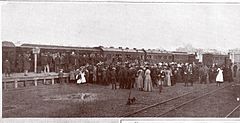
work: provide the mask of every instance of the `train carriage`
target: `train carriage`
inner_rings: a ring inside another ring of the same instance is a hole
[[[189,63],[189,56],[187,52],[172,52],[173,56],[173,62],[184,63]]]
[[[229,61],[229,56],[228,55],[216,54],[210,53],[207,53],[203,54],[203,64],[209,66],[214,65],[212,64],[223,65],[230,64],[228,63],[232,61]]]
[[[123,59],[123,57],[122,48],[118,48],[110,47],[111,48],[100,47],[103,53],[104,61],[108,64],[113,63],[111,62],[115,62],[122,61]]]
[[[15,63],[16,59],[16,46],[11,42],[7,41],[3,41],[2,44],[2,64],[5,60],[9,60],[10,64],[11,64],[10,68],[12,72],[16,72],[14,68],[17,66],[15,66],[16,62]],[[3,66],[3,70],[6,69],[4,67],[6,66],[2,65]],[[3,72],[4,72],[4,71],[1,71]]]
[[[117,48],[111,47],[107,48],[105,47],[101,47],[102,51],[103,51],[103,55],[105,59],[106,63],[110,64],[110,63],[114,62],[112,63],[121,62],[135,62],[144,61],[145,57],[145,52],[142,50],[134,49],[130,49],[128,48],[124,49],[121,47]]]
[[[172,58],[172,54],[164,51],[156,50],[152,50],[148,49],[150,50],[146,50],[146,61],[151,62],[149,63],[154,63],[154,64],[162,62],[172,62],[173,56]]]
[[[39,52],[38,57],[39,58],[41,53],[49,53],[55,58],[57,53],[62,54],[64,54],[64,56],[69,57],[73,51],[76,55],[77,59],[84,59],[78,61],[81,62],[93,64],[97,63],[101,61],[105,62],[108,64],[119,62],[133,62],[138,63],[142,65],[146,61],[154,64],[162,62],[167,62],[167,63],[171,62],[186,63],[186,62],[191,63],[196,60],[195,55],[193,54],[187,54],[187,52],[170,52],[158,50],[151,50],[137,49],[135,48],[131,49],[127,48],[123,49],[122,47],[116,48],[112,47],[106,48],[101,46],[99,47],[76,47],[64,46],[50,45],[28,44],[24,44],[22,45],[17,47],[13,46],[12,48],[10,47],[3,48],[3,53],[4,51],[3,57],[6,58],[5,54],[10,54],[4,52],[10,52],[14,53],[11,56],[15,59],[11,61],[16,61],[15,58],[20,56],[18,55],[21,54],[26,53],[30,55],[31,69],[30,71],[33,71],[34,58],[33,49],[37,47],[40,49],[40,54]],[[16,63],[12,63],[15,65],[16,67]],[[38,63],[39,66],[42,63]]]
[[[40,48],[42,53],[48,53],[46,52],[55,53],[66,53],[66,52],[68,53],[75,52],[82,55],[93,56],[101,55],[102,53],[100,49],[95,47],[78,47],[64,46],[50,45],[46,45],[30,44],[25,44],[21,45],[21,48],[28,48],[32,49],[37,47]]]
[[[144,60],[145,52],[142,50],[137,50],[136,48],[132,49],[126,48],[127,49],[123,49],[123,57],[124,61],[132,62],[136,62],[139,63],[139,62]]]
[[[188,54],[188,63],[194,63],[198,64],[199,60],[200,59],[196,59],[197,54],[196,56],[196,54]]]

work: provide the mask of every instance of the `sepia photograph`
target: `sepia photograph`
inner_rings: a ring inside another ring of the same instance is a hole
[[[204,119],[209,118],[223,118],[228,123],[226,119],[240,121],[240,3],[208,2],[182,2],[114,1],[61,1],[49,2],[44,1],[34,2],[9,1],[1,4],[1,29],[2,51],[2,118],[6,120],[18,118],[70,118],[80,120],[84,118],[96,118],[94,122],[105,121],[101,118],[110,118],[108,123],[146,123],[151,121],[121,121],[121,119],[150,118],[165,118],[169,120],[176,118]],[[163,123],[155,120],[154,123]]]

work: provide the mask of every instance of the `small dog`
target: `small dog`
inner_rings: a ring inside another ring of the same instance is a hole
[[[127,105],[129,105],[133,104],[136,100],[136,98],[134,97],[132,98],[128,98]]]

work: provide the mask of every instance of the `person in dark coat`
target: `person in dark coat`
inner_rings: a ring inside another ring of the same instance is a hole
[[[89,72],[87,68],[84,68],[85,76],[87,85],[88,85],[89,79]]]
[[[126,72],[127,72],[127,77],[126,81],[127,79],[126,84],[126,88],[129,89],[131,88],[131,80],[132,76],[131,73],[132,75],[130,68],[128,68]]]
[[[215,83],[216,79],[217,71],[216,67],[213,65],[209,70],[209,82],[211,83]]]
[[[228,81],[227,75],[228,77],[227,73],[228,71],[225,65],[222,66],[223,74],[223,81]]]
[[[128,81],[128,68],[125,66],[123,69],[123,81],[124,89],[127,89]]]
[[[63,60],[64,58],[63,64],[64,62],[63,68],[64,66],[64,71],[66,72],[70,72],[71,68],[72,69],[70,64],[69,63],[69,54],[68,53],[64,55]]]
[[[134,88],[134,85],[137,72],[135,68],[135,67],[132,66],[129,70],[130,70],[129,83],[130,90],[132,88]]]
[[[106,81],[102,81],[104,82],[103,85],[107,85],[111,84],[110,80],[111,82],[111,75],[110,77],[111,73],[110,74],[112,67],[110,65],[109,67],[105,67],[106,72],[105,70],[106,74]]]
[[[232,73],[231,66],[228,66],[228,80],[229,82],[233,82],[233,74]]]
[[[112,85],[112,89],[115,90],[116,88],[116,68],[113,67],[110,72],[110,80]]]
[[[120,88],[123,89],[124,87],[124,68],[122,67],[121,66],[118,72],[118,80]]]
[[[10,77],[11,69],[11,65],[9,60],[7,58],[4,62],[3,66],[5,75],[6,77]]]
[[[199,69],[199,81],[201,85],[205,80],[204,77],[205,77],[204,74],[204,67],[201,65]]]
[[[24,63],[23,61],[24,65],[23,63],[24,71],[24,76],[27,76],[28,72],[30,69],[30,60],[28,54],[24,54]]]
[[[197,66],[194,62],[193,67],[193,82],[197,82],[199,78],[199,69],[198,64]]]
[[[178,74],[177,68],[173,67],[175,68],[172,68],[172,75],[173,75],[171,79],[172,81],[172,85],[175,85],[177,81],[178,76],[177,78]]]
[[[89,79],[89,83],[93,83],[93,67],[94,66],[90,65],[88,67],[89,76],[88,81]]]
[[[20,53],[17,58],[17,66],[18,72],[21,72],[19,73],[23,72],[23,65],[24,59],[23,61],[24,58]],[[38,61],[40,61],[39,59]]]
[[[102,68],[102,72],[101,70],[102,74],[102,83],[100,84],[104,85],[107,85],[108,81],[108,76],[110,75],[107,75],[107,71],[108,71],[106,67]]]
[[[204,84],[205,84],[209,82],[209,69],[205,64],[204,69]]]
[[[76,56],[74,52],[72,52],[72,53],[69,57],[69,61],[71,68],[77,69],[76,68]]]
[[[65,68],[65,63],[64,60],[65,60],[64,56],[65,58],[64,54],[61,54],[60,57],[60,69],[63,69],[63,71],[67,70]]]
[[[118,64],[116,67],[116,82],[119,83],[119,76],[118,73],[119,75],[120,66]]]
[[[96,83],[102,83],[102,69],[100,65],[98,66],[97,67],[97,79]]]
[[[225,66],[223,70],[223,75],[224,81],[231,82],[232,80],[232,72],[229,66]]]
[[[156,86],[157,88],[157,69],[155,65],[154,67],[153,67],[150,69],[151,73],[150,75],[152,79],[153,86],[155,87]]]
[[[234,77],[236,77],[237,71],[238,68],[236,64],[233,66],[233,71]]]
[[[55,57],[54,62],[55,66],[54,64],[55,68],[54,72],[55,70],[55,72],[59,72],[61,64],[60,65],[61,58],[60,60],[60,56],[58,52],[56,59]]]

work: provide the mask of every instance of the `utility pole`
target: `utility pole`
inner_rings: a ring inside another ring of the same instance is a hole
[[[33,49],[34,59],[34,72],[37,73],[37,59],[38,61],[37,56],[40,52],[40,48],[36,47]]]

